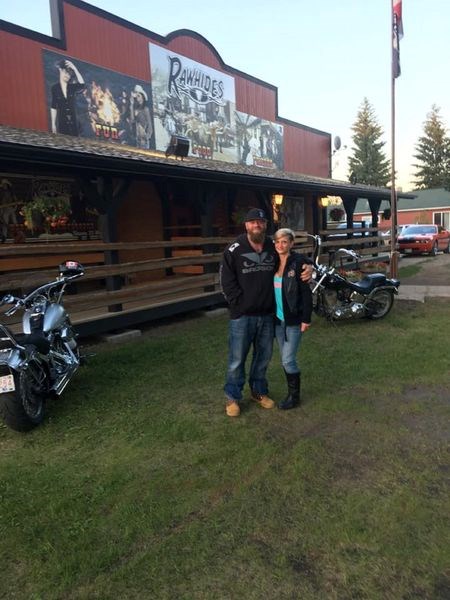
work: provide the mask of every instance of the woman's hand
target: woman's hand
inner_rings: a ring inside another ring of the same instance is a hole
[[[307,283],[311,280],[313,271],[313,267],[311,264],[307,264],[305,263],[302,268],[301,274],[300,276],[302,281],[306,283]]]
[[[66,70],[72,70],[79,84],[84,84],[84,80],[82,76],[77,68],[73,62],[69,60],[65,60],[65,66]]]
[[[301,331],[302,333],[308,330],[311,325],[311,323],[304,323],[302,322],[300,326]]]

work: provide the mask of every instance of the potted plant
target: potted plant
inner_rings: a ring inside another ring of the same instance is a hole
[[[345,212],[342,208],[338,207],[335,207],[331,209],[329,214],[331,219],[334,221],[341,221],[345,213]]]

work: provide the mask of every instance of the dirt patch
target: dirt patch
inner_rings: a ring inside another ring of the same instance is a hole
[[[423,257],[419,258],[406,256],[402,257],[400,264],[400,268],[406,267],[414,264],[420,267],[420,272],[413,276],[405,278],[402,282],[406,285],[423,285],[450,286],[450,254],[440,254],[435,257]]]

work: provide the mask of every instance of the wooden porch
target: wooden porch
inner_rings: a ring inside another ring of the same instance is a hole
[[[87,335],[136,326],[145,322],[189,311],[217,306],[224,302],[219,285],[218,269],[224,247],[235,237],[195,237],[167,241],[127,242],[106,243],[101,241],[56,242],[34,242],[0,246],[0,296],[9,293],[24,294],[56,277],[58,264],[68,259],[77,260],[85,266],[85,276],[70,287],[65,298],[65,304],[80,335]],[[386,246],[380,245],[379,235],[326,241],[333,230],[322,230],[321,235],[324,240],[321,261],[330,261],[338,247],[353,247],[363,256],[362,261],[387,259]],[[295,249],[312,257],[313,247],[310,238],[305,237],[305,232],[297,232]],[[161,257],[139,259],[139,252],[147,255],[150,249]],[[21,314],[7,322],[16,327],[20,323]],[[352,235],[354,231],[341,230],[345,234]],[[369,228],[371,233],[377,233],[376,228]],[[127,260],[131,252],[135,259]]]

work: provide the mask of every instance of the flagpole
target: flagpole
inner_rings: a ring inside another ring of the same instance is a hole
[[[397,237],[397,197],[395,181],[395,80],[396,76],[395,61],[399,58],[394,56],[394,15],[393,0],[390,0],[391,6],[391,232],[390,255],[390,277],[398,277],[398,260],[399,254],[396,249]]]

